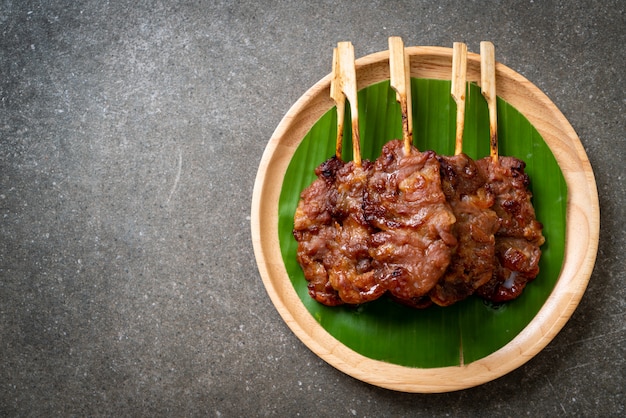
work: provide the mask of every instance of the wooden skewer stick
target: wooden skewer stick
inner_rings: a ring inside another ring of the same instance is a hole
[[[391,87],[396,91],[396,96],[401,108],[404,149],[405,155],[410,155],[412,143],[412,122],[410,90],[410,66],[408,54],[405,51],[402,39],[399,37],[389,37],[389,44],[390,80]]]
[[[405,48],[404,58],[405,64],[406,92],[407,114],[407,129],[408,141],[411,145],[413,142],[413,129],[412,106],[411,84],[410,67],[410,57],[407,50]]]
[[[333,52],[332,75],[330,87],[330,97],[335,101],[337,112],[337,127],[336,150],[336,157],[341,160],[342,157],[342,150],[343,134],[345,110],[345,97],[341,88],[341,77],[339,67],[338,49],[334,47]]]
[[[481,68],[481,91],[488,104],[490,132],[490,156],[495,164],[498,160],[498,148],[497,125],[497,99],[496,92],[495,53],[493,43],[483,40],[480,44]]]
[[[455,156],[462,153],[462,146],[465,115],[466,91],[467,67],[467,48],[466,43],[454,42],[453,46],[452,69],[452,77],[451,94],[456,103],[457,108],[456,119]]]
[[[357,85],[356,80],[355,58],[353,46],[351,42],[339,42],[337,49],[339,70],[341,81],[341,90],[350,104],[352,129],[353,160],[355,167],[361,167],[360,140],[358,118]]]

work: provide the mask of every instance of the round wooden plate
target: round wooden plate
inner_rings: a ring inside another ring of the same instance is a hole
[[[593,172],[581,142],[568,121],[544,93],[523,77],[504,65],[496,63],[497,94],[523,114],[541,135],[553,153],[561,169],[568,187],[565,256],[561,273],[553,291],[537,315],[511,342],[490,355],[466,365],[425,369],[400,366],[368,358],[348,348],[328,333],[309,313],[297,295],[287,275],[279,246],[278,223],[278,207],[283,178],[296,148],[316,121],[335,105],[330,98],[330,75],[326,76],[306,92],[285,115],[267,145],[258,170],[252,198],[251,227],[255,256],[264,285],[277,310],[290,328],[306,346],[331,365],[353,377],[377,386],[405,392],[447,392],[475,386],[495,379],[522,365],[544,348],[562,328],[577,306],[587,286],[596,258],[599,233],[599,204]],[[411,57],[411,77],[450,80],[452,49],[439,47],[408,47],[407,51]],[[389,53],[382,51],[356,60],[357,82],[360,89],[389,78]],[[480,83],[480,56],[468,53],[467,81]]]

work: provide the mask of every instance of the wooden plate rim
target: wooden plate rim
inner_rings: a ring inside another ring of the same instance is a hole
[[[311,87],[291,108],[283,118],[270,139],[261,160],[254,186],[251,209],[251,229],[254,251],[260,274],[269,297],[288,326],[304,344],[326,362],[352,377],[374,385],[398,391],[422,393],[446,392],[468,388],[496,379],[524,364],[545,347],[563,327],[576,308],[587,286],[596,258],[599,234],[599,207],[596,184],[591,166],[579,138],[565,117],[545,94],[525,78],[501,63],[496,63],[497,94],[523,114],[538,131],[553,153],[563,173],[568,189],[565,255],[561,273],[553,291],[534,319],[509,343],[491,355],[466,365],[437,368],[412,368],[370,359],[350,349],[330,335],[309,313],[297,295],[286,272],[279,247],[278,224],[278,202],[283,178],[296,148],[316,121],[334,105],[329,96],[330,74]],[[450,80],[452,49],[441,47],[410,47],[406,49],[411,57],[411,77]],[[387,50],[356,60],[358,89],[389,78]],[[468,81],[480,83],[480,58],[478,54],[468,53]]]

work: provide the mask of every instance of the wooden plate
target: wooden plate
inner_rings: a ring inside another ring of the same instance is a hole
[[[549,98],[530,82],[506,66],[498,63],[496,69],[498,95],[524,115],[541,135],[553,153],[561,169],[568,187],[565,256],[561,273],[553,291],[537,315],[510,343],[488,356],[466,365],[425,369],[401,366],[368,358],[352,350],[333,337],[312,317],[299,298],[286,272],[279,246],[278,223],[278,207],[283,178],[296,148],[317,120],[335,105],[329,97],[330,75],[326,76],[306,92],[291,108],[277,127],[264,152],[257,175],[252,198],[251,223],[252,237],[257,264],[266,289],[277,310],[290,328],[306,346],[331,365],[356,378],[374,385],[404,392],[446,392],[475,386],[497,378],[519,367],[543,349],[562,328],[577,306],[585,290],[595,262],[599,233],[599,206],[595,181],[590,164],[580,141],[570,124]],[[411,77],[450,80],[452,49],[437,47],[408,47],[407,51],[411,57]],[[357,82],[360,89],[389,78],[388,50],[356,60]],[[468,58],[467,81],[480,82],[480,56],[469,53]]]

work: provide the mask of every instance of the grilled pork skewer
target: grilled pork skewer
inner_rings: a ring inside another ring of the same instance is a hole
[[[309,295],[325,305],[358,304],[377,299],[386,291],[375,279],[368,250],[372,228],[365,220],[362,207],[364,190],[371,165],[370,161],[361,161],[359,138],[356,77],[353,45],[348,42],[340,42],[334,51],[331,96],[336,101],[338,116],[336,155],[320,165],[316,170],[318,179],[302,193],[294,220],[294,236],[298,242],[298,261],[302,266],[308,283]],[[346,98],[351,106],[352,124],[353,161],[345,163],[341,159],[343,120]]]
[[[410,102],[410,85],[406,62],[407,56],[400,38],[389,38],[391,86],[396,90],[402,112],[403,140],[392,140],[383,147],[381,155],[373,164],[364,199],[365,220],[381,231],[372,234],[370,251],[377,279],[395,299],[412,306],[423,307],[429,300],[427,295],[445,271],[450,261],[451,249],[457,242],[451,231],[455,219],[442,191],[439,170],[439,163],[433,151],[419,152],[412,144],[412,128],[408,123],[411,110],[408,106]]]
[[[358,304],[377,299],[386,291],[376,280],[369,253],[370,240],[373,229],[365,220],[363,209],[363,196],[371,166],[370,161],[361,161],[358,115],[357,90],[354,48],[350,42],[340,42],[337,48],[341,91],[349,103],[351,111],[353,161],[344,164],[336,173],[335,179],[336,197],[333,214],[337,233],[335,241],[328,243],[330,251],[329,281],[344,302],[350,304]]]
[[[467,48],[465,44],[454,42],[453,55],[451,95],[457,103],[457,113],[455,143],[455,156],[438,156],[441,167],[440,171],[443,191],[456,219],[453,230],[459,244],[453,250],[450,264],[442,278],[438,282],[429,295],[433,302],[441,306],[448,306],[473,294],[477,288],[489,281],[492,276],[495,262],[494,249],[495,241],[494,234],[499,226],[497,214],[490,209],[494,202],[494,196],[491,192],[485,178],[479,172],[475,162],[462,151],[466,86]]]
[[[534,279],[539,273],[540,246],[545,242],[542,232],[542,224],[537,221],[534,208],[531,201],[532,195],[528,188],[530,181],[528,175],[524,172],[525,162],[513,157],[499,157],[498,152],[495,56],[493,44],[489,42],[481,42],[481,90],[488,103],[490,122],[490,156],[477,161],[478,170],[487,178],[489,186],[495,197],[494,210],[499,218],[500,226],[495,236],[496,265],[492,278],[475,292],[482,297],[493,302],[503,302],[517,298],[522,292],[528,282]]]

